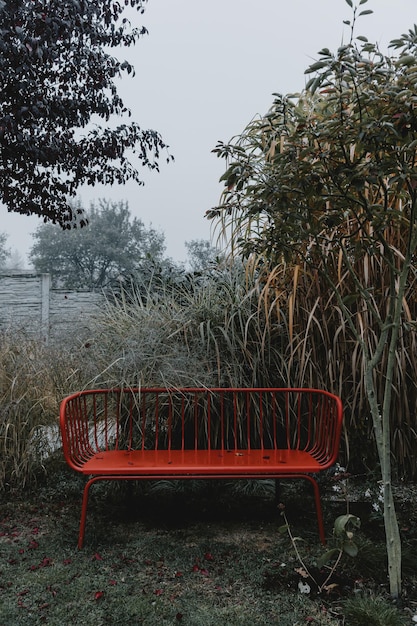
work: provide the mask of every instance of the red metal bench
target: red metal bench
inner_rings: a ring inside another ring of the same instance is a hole
[[[338,455],[342,423],[342,402],[337,396],[323,390],[280,388],[170,388],[84,390],[66,398],[61,402],[60,421],[64,456],[70,467],[89,477],[84,489],[78,544],[82,548],[85,530],[89,490],[93,483],[103,480],[244,478],[248,479],[271,478],[304,478],[313,485],[320,539],[324,543],[325,537],[319,490],[315,475],[334,464]]]

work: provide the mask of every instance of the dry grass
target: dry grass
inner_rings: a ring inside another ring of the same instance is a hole
[[[2,335],[0,339],[0,444],[1,449],[0,460],[0,490],[18,485],[23,488],[34,479],[56,434],[56,418],[58,411],[58,406],[53,377],[53,364],[45,360],[45,352],[40,342],[24,338],[23,334],[16,335],[11,333]]]

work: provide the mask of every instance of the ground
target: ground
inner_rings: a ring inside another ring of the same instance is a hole
[[[132,485],[98,484],[92,488],[84,550],[76,549],[82,480],[62,466],[25,494],[4,494],[0,517],[0,626],[44,624],[72,626],[182,624],[200,626],[223,624],[241,626],[320,624],[336,626],[354,624],[410,624],[417,611],[417,579],[415,486],[401,484],[396,488],[404,551],[404,596],[396,606],[390,601],[387,591],[383,525],[378,508],[378,487],[373,488],[374,481],[328,477],[323,481],[322,488],[326,530],[329,537],[327,548],[334,546],[331,531],[334,519],[348,510],[361,518],[361,528],[356,539],[359,550],[356,558],[345,556],[322,590],[321,585],[330,572],[329,567],[317,567],[324,549],[318,541],[314,504],[309,485],[302,481],[283,483],[280,508],[274,502],[274,484],[238,482],[228,485],[213,482],[148,484],[144,490]],[[359,596],[384,603],[383,607],[401,621],[349,621],[346,616],[347,602]],[[284,528],[284,511],[303,561],[299,560]]]

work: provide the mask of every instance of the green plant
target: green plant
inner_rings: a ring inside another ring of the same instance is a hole
[[[307,565],[305,560],[301,555],[298,545],[299,538],[294,536],[291,530],[285,511],[285,505],[279,505],[279,508],[286,524],[280,528],[280,532],[287,532],[301,567],[299,572],[304,580],[299,582],[299,588],[302,593],[310,593],[310,586],[307,581],[309,579],[316,587],[319,593],[328,592],[331,587],[331,580],[344,554],[354,558],[358,552],[357,544],[353,541],[356,530],[360,528],[360,520],[357,516],[347,513],[337,518],[334,523],[333,534],[336,546],[322,554],[316,563],[319,570],[327,569],[323,579],[319,580],[312,568]]]
[[[347,625],[362,626],[403,626],[406,622],[396,607],[389,603],[384,599],[380,597],[374,597],[366,595],[360,595],[346,601],[344,605],[344,612]]]

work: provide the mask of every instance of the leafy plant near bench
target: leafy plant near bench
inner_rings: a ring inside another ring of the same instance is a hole
[[[334,524],[333,533],[334,543],[337,545],[323,553],[317,562],[317,567],[322,571],[324,567],[328,570],[325,575],[323,580],[319,581],[317,577],[313,572],[312,568],[307,565],[305,560],[302,556],[298,547],[299,537],[295,537],[293,534],[285,512],[285,507],[281,504],[279,507],[285,522],[284,526],[280,527],[280,532],[287,532],[301,567],[297,571],[305,582],[300,581],[299,588],[301,593],[310,593],[310,586],[307,581],[308,580],[313,583],[319,594],[330,591],[332,584],[332,578],[344,554],[354,558],[358,553],[358,548],[354,540],[356,531],[360,528],[360,520],[357,516],[347,513],[336,518]]]

